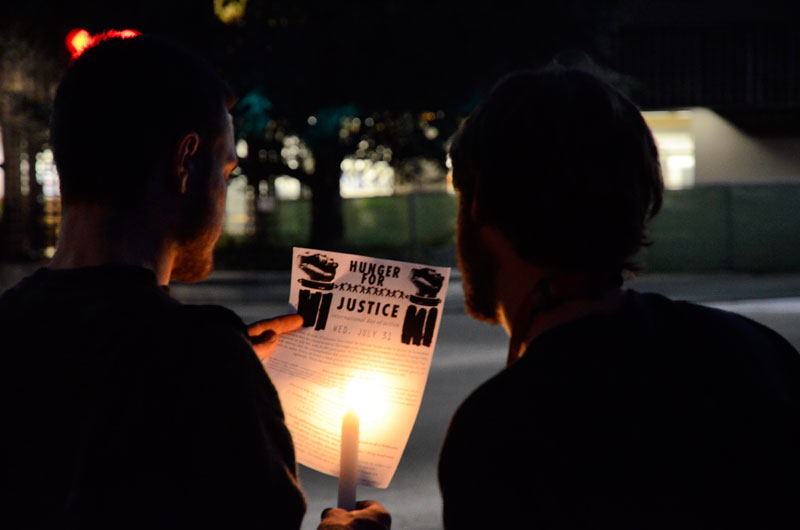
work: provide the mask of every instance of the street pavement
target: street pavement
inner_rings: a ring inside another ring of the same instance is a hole
[[[436,476],[438,455],[450,417],[464,398],[482,382],[503,368],[506,354],[507,339],[503,330],[471,319],[464,312],[460,279],[455,271],[447,297],[437,345],[420,411],[401,462],[390,486],[384,490],[360,486],[357,498],[379,500],[392,513],[394,529],[432,530],[441,528],[441,505]],[[761,276],[724,274],[714,275],[643,276],[630,282],[626,286],[642,291],[658,292],[679,299],[685,299],[740,313],[773,328],[789,340],[796,348],[800,348],[800,275],[773,275]],[[178,299],[193,303],[217,303],[227,306],[248,322],[286,312],[289,289],[289,275],[281,273],[250,273],[221,271],[215,273],[205,282],[193,285],[173,285],[172,292]],[[300,479],[308,500],[308,512],[302,529],[315,529],[323,508],[335,505],[338,480],[300,465]]]

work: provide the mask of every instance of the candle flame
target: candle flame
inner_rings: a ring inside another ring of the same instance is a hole
[[[362,376],[358,376],[351,381],[345,392],[345,410],[355,410],[361,420],[374,421],[382,418],[387,408],[385,393],[381,385],[376,381]]]

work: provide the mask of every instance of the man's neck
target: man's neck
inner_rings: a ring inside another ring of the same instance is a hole
[[[144,217],[132,215],[121,216],[107,208],[92,204],[81,203],[68,205],[65,210],[56,251],[49,265],[52,269],[66,269],[111,264],[121,264],[139,266],[153,271],[160,285],[168,285],[174,259],[174,253],[163,234],[163,228],[157,228]]]
[[[497,274],[497,304],[498,319],[510,336],[510,342],[508,364],[513,363],[523,354],[528,343],[546,331],[593,313],[613,312],[622,304],[623,292],[619,287],[612,285],[601,287],[591,284],[585,276],[546,270],[526,263],[521,260],[506,260],[506,267]]]
[[[540,311],[534,314],[528,313],[527,318],[529,323],[527,327],[522,327],[519,331],[518,347],[515,352],[510,352],[510,356],[520,357],[524,354],[528,344],[538,336],[549,330],[594,313],[609,313],[619,308],[623,300],[623,291],[617,287],[609,289],[597,297],[585,297],[565,300],[558,302],[553,308]],[[516,359],[509,358],[509,364]]]

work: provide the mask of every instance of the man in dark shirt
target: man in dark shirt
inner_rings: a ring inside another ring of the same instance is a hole
[[[631,259],[646,240],[645,224],[661,207],[662,184],[655,143],[639,112],[625,97],[590,74],[566,69],[515,73],[500,82],[466,122],[452,143],[453,180],[459,192],[458,248],[468,311],[476,318],[503,325],[511,337],[507,367],[468,397],[452,420],[441,455],[439,471],[446,528],[631,528],[794,528],[800,525],[800,357],[795,349],[773,331],[738,315],[621,288],[623,276],[636,268]]]
[[[169,280],[198,281],[211,271],[213,248],[221,232],[228,177],[236,165],[228,88],[204,61],[161,39],[145,37],[103,39],[72,62],[56,94],[50,132],[61,183],[64,216],[58,246],[51,263],[0,296],[0,334],[8,348],[2,351],[2,407],[0,525],[10,528],[299,528],[306,507],[298,482],[294,451],[277,395],[258,359],[270,354],[279,334],[300,327],[302,320],[297,314],[259,322],[247,328],[235,314],[219,306],[184,306],[168,295]],[[342,522],[387,520],[382,506],[371,504],[361,511],[336,514]]]

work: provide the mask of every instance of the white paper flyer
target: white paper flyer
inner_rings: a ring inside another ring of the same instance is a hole
[[[298,462],[324,473],[338,477],[342,419],[346,409],[355,407],[360,417],[360,430],[358,475],[360,484],[383,488],[387,487],[398,465],[418,412],[427,379],[442,316],[450,269],[304,248],[294,248],[289,308],[304,317],[304,327],[296,332],[282,336],[276,349],[264,365],[279,394],[289,430],[293,438]]]

